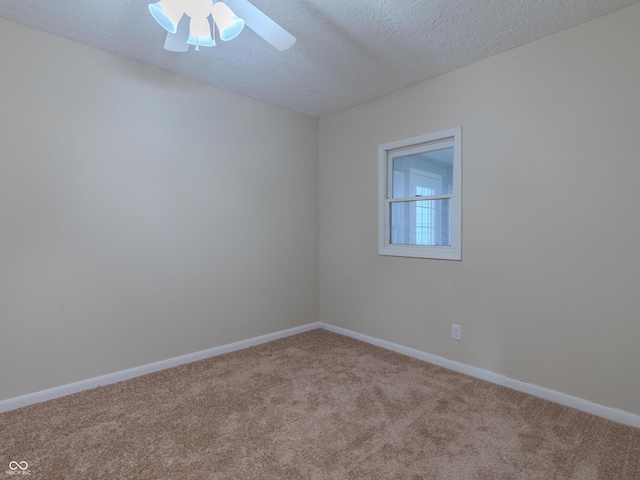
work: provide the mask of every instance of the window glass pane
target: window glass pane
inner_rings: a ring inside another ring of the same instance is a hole
[[[411,198],[419,196],[425,196],[449,194],[453,194],[453,147],[396,157],[392,159],[393,164],[392,179],[392,198]]]
[[[390,244],[442,246],[451,246],[450,237],[451,224],[450,217],[450,199],[440,199],[438,200],[428,200],[391,203],[390,208],[391,217]]]

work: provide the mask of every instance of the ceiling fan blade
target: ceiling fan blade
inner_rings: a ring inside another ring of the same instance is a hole
[[[245,24],[261,37],[280,51],[286,50],[292,46],[296,42],[296,38],[293,36],[247,0],[229,0],[228,5],[235,14],[244,20]]]
[[[178,25],[176,33],[167,33],[166,40],[165,39],[164,49],[172,52],[183,53],[189,51],[189,45],[187,41],[189,34],[189,20],[187,16],[183,16]]]

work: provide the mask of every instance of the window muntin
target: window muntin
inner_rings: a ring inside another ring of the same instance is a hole
[[[445,131],[379,146],[379,193],[380,199],[379,254],[384,255],[393,255],[449,259],[460,259],[460,229],[461,205],[460,201],[461,159],[461,128]]]

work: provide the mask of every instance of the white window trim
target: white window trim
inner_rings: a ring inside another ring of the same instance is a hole
[[[462,148],[461,133],[462,129],[460,127],[379,145],[378,150],[378,233],[379,255],[399,256],[451,260],[461,260],[462,181]],[[390,244],[390,214],[391,174],[389,158],[389,152],[420,147],[426,147],[430,144],[436,145],[444,141],[453,142],[453,189],[451,201],[451,246],[400,245]]]

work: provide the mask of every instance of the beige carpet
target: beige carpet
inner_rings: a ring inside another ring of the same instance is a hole
[[[478,380],[319,329],[252,348],[10,412],[0,415],[0,478],[28,478],[7,475],[9,462],[27,461],[32,479],[56,480],[127,479],[521,479],[640,480],[640,431]]]

